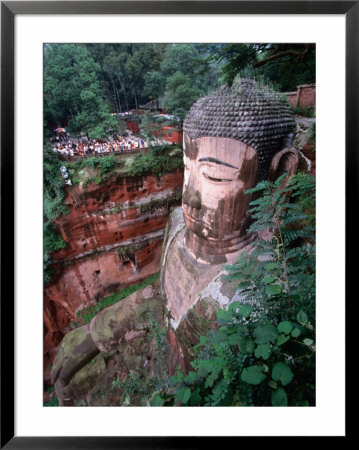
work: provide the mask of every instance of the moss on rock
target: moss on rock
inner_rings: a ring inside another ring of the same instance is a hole
[[[91,359],[99,353],[98,349],[91,337],[88,324],[85,326],[75,329],[66,334],[61,344],[57,354],[54,360],[51,372],[51,378],[54,383],[59,379],[66,384],[70,380],[72,376],[88,363]]]
[[[91,389],[98,379],[100,379],[106,369],[106,366],[104,358],[100,353],[87,364],[78,372],[74,376],[71,381],[72,388],[77,397],[79,397],[87,393]]]

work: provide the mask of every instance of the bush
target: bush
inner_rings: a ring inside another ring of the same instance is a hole
[[[167,146],[165,147],[153,147],[146,153],[136,154],[129,171],[131,176],[135,176],[147,174],[153,174],[161,176],[161,173],[170,172],[178,168],[183,169],[183,157],[181,153],[174,156],[170,156],[169,153],[174,148]]]
[[[99,165],[99,173],[100,175],[113,171],[115,167],[115,155],[112,154],[112,155],[100,158]]]
[[[69,213],[69,208],[64,203],[65,193],[63,187],[63,180],[61,176],[60,169],[62,164],[55,153],[54,153],[49,145],[44,146],[44,215],[49,221],[53,221],[61,215]]]
[[[48,253],[48,254],[59,250],[66,247],[66,244],[62,237],[58,231],[55,225],[49,222],[44,222],[44,253]]]
[[[58,398],[56,395],[54,398],[46,402],[44,402],[44,407],[54,407],[59,406],[59,403]]]
[[[315,117],[315,108],[313,107],[303,107],[297,106],[299,107],[292,107],[292,113],[295,115],[297,115],[311,118]]]
[[[50,268],[53,263],[53,261],[50,256],[51,253],[59,250],[66,247],[66,244],[56,227],[53,223],[49,222],[44,222],[43,227],[43,250],[44,254],[43,259],[43,280],[45,286],[51,283],[52,278],[54,271]]]
[[[88,183],[93,182],[100,184],[106,180],[116,168],[123,165],[123,161],[119,160],[116,160],[115,155],[111,154],[112,155],[99,156],[95,156],[76,160],[66,164],[69,170],[71,177],[72,181],[74,185],[79,184],[80,180],[79,171],[85,168],[91,169],[97,172],[95,175],[88,178],[83,182],[84,189]]]

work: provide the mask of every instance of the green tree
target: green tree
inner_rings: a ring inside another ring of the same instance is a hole
[[[68,127],[70,131],[76,134],[81,132],[85,133],[91,138],[105,138],[108,134],[117,129],[117,121],[110,113],[109,108],[103,99],[98,76],[100,67],[93,59],[84,45],[78,44],[51,44],[45,50],[44,85],[44,108],[45,124],[54,119],[58,122],[68,122]]]
[[[123,108],[127,110],[135,108],[149,100],[159,99],[164,93],[167,79],[179,71],[189,76],[191,80],[191,84],[204,94],[218,86],[219,64],[214,63],[203,69],[203,56],[197,44],[86,44],[86,48],[94,60],[100,67],[99,76],[100,84],[104,94],[113,111],[121,112]]]
[[[86,47],[96,62],[101,67],[100,74],[100,81],[108,100],[111,104],[114,111],[121,112],[122,109],[128,110],[148,101],[149,95],[154,95],[153,88],[148,92],[144,92],[147,74],[153,72],[159,72],[161,61],[163,60],[168,44],[127,44],[86,44]]]
[[[146,74],[144,78],[145,82],[143,91],[143,95],[148,97],[151,100],[157,100],[157,109],[159,109],[159,97],[163,95],[165,89],[166,81],[165,77],[161,72],[157,71],[151,71]]]
[[[166,78],[167,78],[173,75],[178,71],[179,71],[187,75],[191,78],[194,79],[196,75],[196,67],[200,56],[198,52],[193,44],[172,44],[167,50],[165,57],[161,64],[161,71]]]
[[[217,88],[219,84],[220,68],[220,63],[213,61],[209,64],[206,63],[208,54],[200,44],[172,44],[168,49],[161,65],[161,72],[166,79],[172,76],[177,72],[180,72],[186,75],[190,78],[192,86],[197,88],[200,92],[202,96]]]
[[[179,71],[177,71],[167,79],[166,88],[166,92],[164,100],[164,104],[165,108],[176,116],[179,117],[182,123],[187,112],[195,101],[199,98],[201,94],[199,89],[192,84],[190,76],[186,75]]]
[[[206,56],[203,60],[203,62],[207,68],[209,66],[215,62],[221,62],[222,81],[230,86],[233,82],[234,78],[242,73],[252,62],[256,60],[257,54],[257,50],[253,45],[247,44],[231,44],[205,44],[201,47]]]
[[[94,60],[100,67],[99,78],[101,89],[103,92],[104,97],[110,106],[112,112],[116,111],[118,114],[122,109],[122,101],[121,94],[119,91],[118,83],[116,83],[116,69],[114,59],[116,57],[116,53],[114,49],[115,44],[86,44],[86,48]]]
[[[279,91],[295,90],[298,84],[315,82],[315,44],[271,44],[203,44],[201,48],[206,55],[203,61],[207,64],[215,62],[220,62],[223,64],[222,69],[223,81],[231,85],[237,76],[258,79],[266,83],[273,83]]]
[[[136,110],[143,99],[144,101],[143,90],[145,83],[145,75],[149,72],[158,71],[163,55],[164,46],[160,44],[131,44],[129,50],[129,55],[125,67],[126,72],[128,76],[131,90],[135,103]]]

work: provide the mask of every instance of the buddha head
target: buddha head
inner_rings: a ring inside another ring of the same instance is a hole
[[[186,227],[186,246],[195,256],[210,262],[222,262],[227,260],[225,256],[234,253],[250,243],[255,237],[246,233],[250,222],[248,207],[251,197],[244,192],[255,186],[257,182],[268,177],[275,178],[284,172],[295,172],[298,159],[296,152],[290,148],[294,137],[295,123],[286,100],[277,93],[251,80],[237,80],[231,88],[223,87],[211,94],[198,100],[192,107],[186,117],[183,128],[184,167],[183,210]]]

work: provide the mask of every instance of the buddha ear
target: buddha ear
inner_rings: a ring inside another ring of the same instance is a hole
[[[285,173],[287,173],[288,177],[296,174],[298,169],[299,159],[297,151],[293,148],[285,148],[276,154],[272,159],[268,174],[268,179],[273,181]]]

